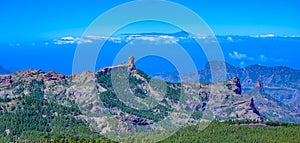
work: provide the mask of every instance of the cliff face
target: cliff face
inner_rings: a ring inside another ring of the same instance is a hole
[[[132,131],[137,130],[141,125],[143,129],[150,131],[158,127],[158,125],[166,120],[176,119],[169,124],[174,125],[196,123],[205,120],[220,119],[218,120],[237,119],[262,120],[260,114],[256,108],[252,98],[246,95],[241,94],[241,86],[238,78],[234,78],[226,82],[210,83],[169,83],[156,79],[152,79],[146,74],[140,70],[135,68],[134,61],[134,57],[130,57],[127,64],[119,65],[100,69],[97,73],[87,72],[79,74],[67,76],[51,71],[46,73],[40,70],[29,69],[24,71],[16,72],[9,75],[0,75],[0,98],[10,98],[27,95],[32,96],[39,95],[39,97],[56,102],[63,105],[67,105],[72,102],[76,102],[83,114],[77,117],[89,121],[93,120],[93,125],[101,128],[100,132],[105,132],[111,130],[118,129],[124,131]],[[126,82],[123,82],[124,78]],[[113,120],[113,126],[111,120]]]
[[[242,92],[241,84],[240,83],[240,79],[237,77],[235,77],[229,80],[227,86],[230,87],[228,88],[232,90],[237,94],[241,94]]]
[[[255,85],[253,89],[247,92],[247,94],[251,95],[253,97],[256,108],[260,111],[260,115],[270,120],[273,120],[285,122],[292,122],[299,123],[300,121],[300,111],[298,106],[294,106],[287,103],[281,102],[277,100],[267,93],[265,92],[265,88],[263,85],[262,81],[258,80]]]
[[[215,61],[216,62],[211,62],[207,63],[205,67],[197,72],[200,77],[199,81],[204,82],[211,82],[211,77],[210,64],[217,67],[226,64],[226,71],[228,80],[234,77],[239,77],[242,88],[244,94],[248,94],[248,92],[256,87],[260,87],[264,86],[264,91],[268,94],[273,98],[281,102],[289,104],[295,106],[300,106],[300,97],[299,99],[300,91],[300,70],[292,69],[284,66],[270,67],[255,65],[248,66],[244,68],[239,68],[223,62],[219,62]],[[170,72],[168,73],[159,73],[155,74],[155,77],[166,80],[171,81],[179,81],[178,73]],[[298,98],[297,100],[292,99],[294,98]],[[190,77],[192,75],[186,75]],[[263,85],[261,84],[263,81]]]

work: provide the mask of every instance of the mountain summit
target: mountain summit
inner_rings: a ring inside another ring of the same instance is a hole
[[[172,83],[152,78],[142,71],[136,68],[134,64],[134,56],[128,58],[128,63],[100,69],[97,73],[89,72],[84,72],[80,74],[66,76],[52,71],[46,72],[30,69],[13,73],[8,75],[0,75],[0,97],[10,99],[23,98],[27,96],[33,97],[66,106],[78,106],[81,112],[74,117],[84,120],[100,130],[98,132],[105,133],[108,131],[123,132],[134,131],[138,129],[149,131],[156,129],[164,130],[179,125],[189,125],[203,121],[207,121],[215,119],[220,120],[236,119],[243,120],[263,120],[255,106],[255,101],[249,96],[241,94],[241,87],[238,78],[234,78],[226,82],[210,83],[202,83],[198,82],[188,83]],[[167,127],[160,123],[168,121],[170,126]],[[18,107],[18,102],[8,103]],[[169,122],[170,117],[176,119],[176,121]],[[13,110],[5,109],[9,112],[13,112]],[[110,124],[113,120],[114,125]]]

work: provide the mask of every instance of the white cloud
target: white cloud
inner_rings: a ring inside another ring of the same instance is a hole
[[[62,37],[61,40],[68,41],[74,41],[74,38],[70,36],[66,36],[68,37]]]
[[[140,40],[156,44],[173,44],[178,42],[179,40],[179,38],[171,36],[166,35],[162,36],[157,36],[153,35],[155,36],[142,36],[134,37],[130,37],[130,39],[128,37],[126,41],[128,42],[129,40]]]
[[[275,37],[277,36],[274,34],[265,34],[263,35],[257,35],[251,36],[249,37],[262,38]]]
[[[145,36],[141,37],[137,37],[136,40],[150,41],[151,42],[158,40],[157,37],[148,36]]]
[[[93,40],[84,38],[81,38],[68,36],[67,37],[63,37],[58,40],[54,40],[54,44],[60,45],[67,44],[78,44],[89,43],[93,42]]]
[[[232,52],[234,53],[229,53],[230,58],[235,59],[240,59],[238,60],[242,59],[246,59],[247,57],[247,55],[245,54],[239,53],[236,51]]]
[[[74,38],[70,36],[66,36],[68,37],[63,37],[58,40],[54,40],[54,44],[60,45],[65,44],[74,44],[75,42],[75,38]]]
[[[267,61],[268,59],[265,55],[261,54],[260,56],[259,54],[259,59],[262,61]]]
[[[242,60],[246,60],[253,61],[254,59],[254,58],[247,55],[247,54],[236,52],[238,51],[234,51],[231,53],[229,53],[229,57],[232,59]]]
[[[233,42],[233,38],[229,36],[227,37],[227,41]]]
[[[92,43],[93,41],[89,39],[80,39],[76,42],[79,44],[88,43]]]
[[[100,36],[92,35],[88,35],[84,38],[86,39],[95,40],[103,40],[108,38],[110,37],[104,36]]]
[[[240,66],[244,66],[245,64],[244,60],[243,62],[242,60],[240,63]]]
[[[109,41],[116,43],[122,43],[123,39],[120,37],[111,37],[110,36]]]
[[[299,38],[300,36],[300,35],[293,35],[290,37],[295,38]]]

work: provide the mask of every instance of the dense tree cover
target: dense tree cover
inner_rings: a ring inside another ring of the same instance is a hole
[[[257,120],[227,120],[223,122],[226,123],[230,125],[234,125],[247,124],[256,124],[261,123]]]
[[[23,96],[25,97],[20,97],[9,100],[3,100],[6,102],[1,102],[2,108],[0,111],[0,142],[19,141],[32,140],[36,140],[41,141],[46,139],[55,138],[60,139],[85,140],[89,140],[95,138],[100,138],[101,136],[92,132],[88,127],[86,122],[80,119],[75,118],[76,115],[80,114],[79,108],[74,104],[70,106],[65,106],[55,103],[33,96]],[[10,102],[10,104],[6,103]],[[6,106],[2,106],[6,104]]]
[[[147,81],[148,83],[151,79],[151,77],[143,71],[138,69],[136,71],[137,74],[145,78]]]
[[[15,98],[11,99],[6,97],[0,99],[0,142],[23,142],[27,141],[34,142],[65,142],[69,143],[78,142],[101,142],[99,143],[113,142],[92,131],[86,122],[75,117],[81,113],[77,105],[73,102],[67,106],[56,103],[53,101],[43,99],[42,92],[44,82],[34,80],[28,85],[30,90],[34,95]],[[254,120],[230,120],[222,122],[214,121],[204,130],[200,130],[199,125],[191,126],[181,129],[173,135],[161,142],[238,142],[300,142],[300,126],[295,124],[272,121],[267,121],[263,123],[259,123]],[[161,104],[150,110],[139,110],[126,106],[123,102],[122,103],[111,89],[99,95],[105,107],[110,108],[117,108],[127,113],[156,122],[161,120],[168,115],[168,111],[172,111],[172,108],[166,99],[163,99]],[[181,84],[168,83],[166,96],[164,96],[174,102],[180,101],[181,90],[177,87]],[[145,82],[134,77],[128,77],[130,87],[134,92],[137,97],[144,98],[148,96],[146,92],[136,86]],[[96,75],[98,81],[104,88],[112,89],[111,79],[111,71],[105,72],[98,72]],[[145,139],[137,140],[133,137],[129,137],[127,141],[134,142],[151,142],[151,139]],[[191,117],[195,119],[203,118],[203,111],[196,111]],[[18,87],[14,92],[19,93],[23,92],[24,87],[18,85],[22,83],[17,83],[12,86]],[[141,71],[137,70],[138,74],[150,81],[150,77]],[[201,101],[207,101],[208,97],[203,97]],[[247,126],[243,124],[257,124]]]
[[[286,127],[282,126],[281,127],[259,126],[253,126],[253,127],[237,125],[229,125],[228,123],[224,123],[215,121],[213,121],[207,128],[202,131],[200,130],[199,125],[194,126],[190,126],[180,130],[176,133],[160,143],[171,142],[220,142],[224,143],[229,142],[227,143],[238,142],[243,143],[262,142],[269,143],[274,142],[278,143],[282,142],[299,143],[300,141],[300,126],[298,125],[290,126]]]
[[[266,121],[263,123],[269,126],[282,126],[286,127],[291,126],[300,126],[298,124],[285,122],[273,121]]]
[[[171,111],[171,109],[167,107],[169,107],[170,106],[157,105],[154,109],[148,110],[139,110],[129,107],[124,103],[119,100],[116,94],[110,91],[105,91],[107,92],[104,92],[99,95],[101,100],[106,108],[115,108],[115,107],[123,111],[124,112],[143,118],[149,119],[154,121],[155,122],[162,120],[164,117],[168,115],[167,111]],[[159,114],[155,113],[154,110],[159,110],[160,112]]]
[[[143,90],[140,88],[136,88],[134,91],[135,96],[140,98],[144,98],[148,97],[144,90]]]
[[[168,83],[170,86],[167,87],[166,96],[164,97],[168,98],[173,102],[178,103],[178,102],[180,99],[181,93],[181,89],[179,89],[181,88],[177,89],[175,87],[179,85],[172,83]],[[174,88],[172,88],[173,86]]]
[[[138,85],[145,83],[143,82],[147,82],[149,83],[151,79],[152,78],[142,71],[137,69],[136,72],[137,74],[146,79],[146,81],[142,81],[142,80],[137,78],[129,74],[128,72],[129,76],[127,77],[119,77],[117,78],[124,79],[124,78],[128,79],[129,86],[137,97],[141,98],[145,98],[148,96],[146,92],[139,88]],[[181,89],[176,87],[180,86],[180,83],[171,83],[167,82],[168,86],[167,85],[166,93],[165,97],[170,99],[173,102],[177,103],[180,99],[181,93]],[[105,88],[110,89],[112,88],[112,84],[111,80],[112,80],[111,74],[112,76],[112,71],[109,71],[105,72],[100,72],[96,73],[97,82],[102,86]],[[120,73],[123,73],[117,75],[121,75],[125,76],[127,71],[127,68],[118,68],[120,69],[113,71],[117,73],[114,74]],[[159,88],[159,85],[151,85],[154,86],[158,86]]]
[[[104,72],[100,72],[96,73],[97,82],[102,86],[105,88],[110,88],[112,87],[111,78],[111,73],[110,71],[106,73]]]
[[[97,133],[92,132],[90,128],[88,128],[87,123],[79,119],[73,117],[81,113],[76,106],[65,106],[30,96],[26,96],[8,100],[2,100],[1,104],[16,103],[9,106],[2,106],[3,109],[0,110],[0,142],[21,141],[50,142],[112,142],[112,141],[106,139]],[[161,142],[241,142],[300,142],[300,126],[295,124],[285,123],[274,121],[267,121],[263,123],[259,123],[254,120],[227,120],[229,121],[220,122],[214,121],[205,129],[203,131],[199,130],[199,125],[191,126],[181,129],[173,135]],[[145,118],[152,118],[156,117],[151,111],[139,112],[122,105],[123,110],[127,111]],[[260,126],[245,126],[242,124],[259,124]],[[146,142],[150,139],[142,139],[137,142]],[[116,105],[107,104],[108,107],[115,107]],[[112,95],[104,95],[114,97],[114,93],[109,93]],[[130,138],[132,142],[137,141],[133,138]],[[107,99],[115,99],[113,98],[104,98]],[[15,106],[15,110],[11,108]],[[194,116],[201,116],[200,112],[199,115]]]

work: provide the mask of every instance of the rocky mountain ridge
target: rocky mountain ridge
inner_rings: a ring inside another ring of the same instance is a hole
[[[184,124],[189,125],[203,121],[207,121],[215,119],[222,120],[234,119],[245,120],[263,120],[255,106],[255,101],[249,96],[241,94],[240,78],[233,78],[227,82],[209,83],[192,82],[186,83],[171,83],[162,81],[157,79],[153,79],[140,70],[135,68],[134,61],[134,57],[130,57],[127,64],[103,68],[95,73],[87,71],[80,74],[70,75],[66,76],[52,71],[46,72],[30,69],[0,76],[0,98],[9,98],[11,99],[26,96],[33,96],[58,103],[65,106],[71,105],[72,102],[77,104],[82,114],[75,116],[86,121],[95,128],[99,129],[102,133],[114,131],[114,130],[127,132],[136,130],[141,128],[146,131],[157,129],[163,130],[167,128],[163,123],[168,121],[171,127]]]
[[[273,67],[269,67],[257,65],[253,65],[242,68],[236,67],[231,65],[227,63],[214,61],[215,62],[208,62],[204,68],[198,71],[198,76],[200,77],[199,82],[210,82],[211,80],[210,64],[216,67],[226,65],[227,80],[235,77],[239,77],[243,91],[243,94],[249,94],[247,93],[256,87],[254,86],[263,86],[259,83],[263,83],[264,91],[268,94],[273,98],[277,100],[286,104],[290,104],[296,106],[300,103],[300,72],[299,70],[294,69],[282,66]],[[175,82],[180,81],[179,76],[175,73],[170,72],[166,73],[158,73],[151,76],[168,81]],[[193,78],[193,75],[185,75],[188,76]]]

